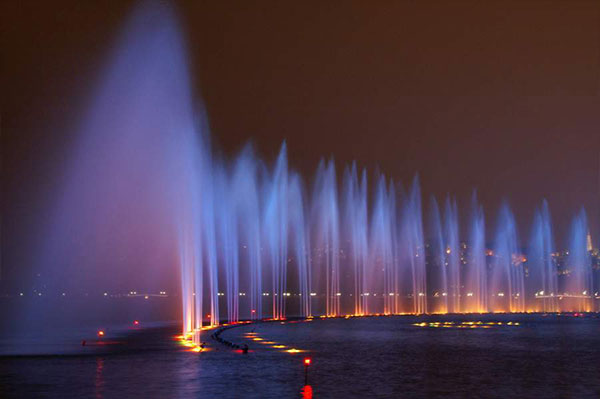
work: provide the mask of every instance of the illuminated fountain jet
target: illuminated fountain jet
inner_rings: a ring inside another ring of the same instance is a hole
[[[487,264],[486,256],[491,254],[486,253],[485,238],[485,224],[483,210],[477,199],[475,192],[472,201],[472,210],[469,248],[465,270],[465,290],[462,295],[464,299],[462,305],[462,310],[466,312],[476,312],[481,313],[489,311],[488,302],[489,302],[488,291]]]
[[[541,210],[536,211],[533,225],[529,247],[528,259],[527,263],[529,272],[529,277],[527,280],[527,298],[535,298],[530,304],[527,309],[532,311],[555,312],[559,310],[558,303],[558,277],[554,260],[555,254],[555,248],[549,208],[547,202],[543,201]]]
[[[589,311],[593,310],[592,299],[592,279],[591,258],[588,248],[588,231],[586,211],[582,209],[573,219],[571,230],[568,255],[566,264],[567,272],[562,285],[562,298],[559,297],[561,311]]]
[[[518,242],[516,223],[512,214],[507,204],[503,204],[498,218],[496,237],[495,237],[490,280],[490,310],[493,312],[525,312],[525,307],[524,276],[523,271],[523,258],[520,254]]]

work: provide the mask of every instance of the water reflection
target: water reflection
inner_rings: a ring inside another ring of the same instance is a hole
[[[441,322],[438,321],[434,322],[425,322],[413,323],[412,325],[417,327],[446,328],[491,328],[491,326],[518,326],[521,324],[518,322],[514,322],[510,321],[506,322],[498,322],[490,321],[486,322],[482,321],[464,321],[460,322],[450,321]]]
[[[176,397],[195,397],[200,391],[200,376],[202,375],[201,370],[201,362],[199,358],[195,356],[184,356],[178,358],[178,363],[175,367],[177,377],[179,378],[179,382],[176,386],[178,391]]]
[[[98,357],[96,358],[96,362],[95,385],[94,383],[95,391],[95,398],[99,399],[103,398],[103,391],[105,382],[103,376],[104,362],[104,358]]]
[[[301,395],[302,399],[312,399],[313,397],[313,390],[311,386],[309,385],[305,385],[301,390]]]

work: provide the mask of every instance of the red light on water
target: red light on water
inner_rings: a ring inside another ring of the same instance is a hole
[[[99,337],[103,337],[105,334],[106,333],[102,330],[99,330],[97,334]]]
[[[305,358],[304,360],[304,364],[305,366],[309,366],[311,363],[311,359],[309,358]]]
[[[301,389],[302,399],[312,399],[313,397],[313,391],[311,386],[310,385],[306,385]]]

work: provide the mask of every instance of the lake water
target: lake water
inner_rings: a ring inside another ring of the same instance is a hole
[[[310,321],[267,322],[240,326],[225,331],[220,335],[227,340],[250,346],[249,354],[245,354],[213,341],[206,332],[207,351],[200,353],[189,352],[174,338],[179,329],[172,325],[124,331],[107,336],[97,343],[91,340],[75,354],[56,356],[0,356],[0,397],[11,397],[178,398],[198,397],[217,398],[291,398],[295,397],[334,398],[362,397],[401,398],[471,397],[504,398],[600,398],[600,320],[596,314],[577,317],[562,315],[470,315],[466,316],[405,316],[338,319],[314,319]],[[311,359],[308,375],[308,387],[304,387],[304,360]]]

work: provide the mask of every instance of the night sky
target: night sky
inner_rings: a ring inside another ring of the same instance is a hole
[[[195,93],[207,108],[213,139],[226,155],[233,155],[250,139],[265,159],[273,160],[283,140],[287,140],[290,164],[310,178],[322,156],[334,156],[339,170],[349,161],[407,182],[419,172],[425,196],[455,193],[465,214],[472,189],[477,188],[492,226],[500,201],[509,199],[526,237],[535,207],[547,197],[560,239],[581,204],[588,210],[598,244],[600,192],[600,1],[465,2],[343,1],[319,2],[204,2],[176,2],[188,40]],[[31,259],[27,233],[44,221],[39,209],[56,178],[56,171],[67,156],[65,149],[75,138],[75,127],[89,100],[89,94],[134,3],[125,1],[65,2],[35,2],[7,1],[2,4],[2,254],[4,270],[27,268]]]

